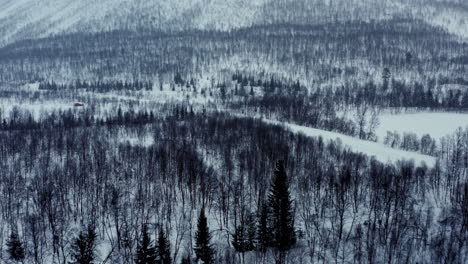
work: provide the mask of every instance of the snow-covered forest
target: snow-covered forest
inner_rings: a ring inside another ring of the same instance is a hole
[[[426,263],[468,263],[468,4],[461,0],[330,0],[201,0],[101,1],[79,0],[0,0],[0,263],[66,264],[71,263],[203,264]]]

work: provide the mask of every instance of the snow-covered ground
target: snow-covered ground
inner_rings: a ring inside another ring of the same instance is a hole
[[[148,132],[140,133],[140,135],[136,134],[121,133],[123,132],[119,130],[119,134],[117,138],[117,141],[122,144],[128,144],[132,146],[149,147],[154,144],[154,137]]]
[[[80,110],[73,106],[74,102],[72,101],[67,102],[62,100],[52,101],[23,102],[20,102],[14,99],[9,100],[2,98],[0,101],[0,119],[9,119],[14,109],[18,110],[19,112],[24,111],[28,111],[32,115],[35,120],[39,120],[40,117],[50,113],[54,111],[64,111],[70,109],[75,109]]]
[[[454,133],[459,127],[464,128],[468,127],[468,114],[454,113],[432,113],[426,112],[424,113],[387,114],[382,114],[380,117],[380,125],[376,130],[376,134],[379,142],[382,142],[388,131],[396,131],[401,134],[408,132],[414,133],[420,137],[428,133],[432,137],[438,140],[447,135]]]
[[[43,96],[44,91],[38,89],[39,83],[32,83],[20,87],[18,91],[25,92],[24,94],[0,98],[0,122],[4,119],[8,120],[15,109],[19,112],[26,111],[31,114],[34,119],[38,120],[42,117],[57,111],[66,111],[70,109],[75,112],[92,107],[96,118],[106,117],[116,111],[119,106],[124,112],[130,108],[135,111],[144,110],[152,110],[153,112],[157,110],[156,104],[174,103],[183,104],[189,106],[206,105],[204,106],[216,104],[216,99],[207,92],[206,95],[202,95],[199,87],[197,94],[190,90],[182,90],[178,86],[174,92],[169,85],[165,83],[163,92],[156,88],[150,91],[142,91],[122,92],[116,91],[103,93],[99,93],[87,91],[70,92],[70,94],[62,93],[58,93],[56,98],[49,96],[51,95]],[[86,106],[77,108],[73,105],[79,102]],[[200,87],[206,89],[208,85]]]
[[[435,165],[436,159],[433,157],[413,152],[390,148],[380,143],[358,139],[353,137],[334,132],[327,131],[293,124],[266,119],[261,119],[266,122],[273,124],[283,125],[295,133],[301,133],[308,136],[315,137],[322,137],[327,142],[333,140],[339,140],[344,146],[357,153],[363,153],[369,156],[373,156],[378,160],[382,162],[395,162],[403,160],[414,160],[415,164],[419,165],[423,163],[431,167]]]
[[[448,32],[458,36],[465,40],[468,40],[468,15],[466,11],[462,10],[450,9],[445,9],[447,10],[441,9],[443,10],[434,11],[432,16],[427,16],[426,21],[428,23],[435,26],[439,26],[446,29]]]

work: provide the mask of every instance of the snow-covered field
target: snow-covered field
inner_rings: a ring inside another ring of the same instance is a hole
[[[338,133],[288,123],[265,119],[261,119],[267,123],[283,125],[295,133],[301,133],[308,136],[315,137],[322,137],[325,141],[336,140],[340,141],[344,146],[357,153],[363,153],[369,156],[373,156],[378,160],[382,162],[395,162],[403,160],[413,160],[417,166],[423,163],[430,167],[434,166],[436,159],[433,157],[413,152],[390,148],[380,143],[363,140]]]
[[[426,22],[432,25],[439,26],[446,29],[447,31],[460,37],[466,40],[468,39],[468,17],[467,12],[463,10],[449,9],[445,10],[443,9],[439,11],[434,11],[432,16],[427,16]]]
[[[127,131],[125,131],[127,133],[122,133],[123,131],[119,131],[119,135],[117,137],[117,141],[122,144],[128,144],[132,146],[149,147],[154,144],[154,138],[151,133],[148,132],[150,131],[146,131],[142,133],[136,134],[137,133],[131,134],[129,135]]]
[[[38,120],[42,117],[58,111],[66,111],[70,109],[74,112],[87,109],[92,107],[96,118],[105,117],[116,111],[119,107],[123,110],[131,109],[136,111],[141,110],[149,110],[156,111],[157,107],[154,105],[167,103],[182,104],[189,106],[204,105],[212,105],[216,104],[215,98],[209,95],[202,95],[199,90],[196,94],[192,91],[181,91],[179,86],[175,92],[166,84],[164,90],[154,89],[151,91],[114,92],[100,93],[85,91],[74,92],[68,95],[61,93],[54,97],[49,95],[43,96],[44,91],[38,90],[38,84],[29,84],[21,87],[20,91],[26,94],[0,98],[0,121],[4,119],[8,120],[11,116],[14,110],[21,112],[25,111],[31,114],[34,119]],[[83,103],[84,107],[75,108],[74,103]]]
[[[37,120],[42,116],[46,114],[49,114],[54,111],[60,111],[58,110],[64,111],[70,109],[75,109],[73,105],[74,102],[72,101],[67,102],[62,100],[52,101],[21,102],[14,100],[10,100],[0,99],[0,119],[9,119],[14,109],[20,111],[27,111],[32,114],[33,118]]]
[[[464,128],[468,127],[468,114],[454,113],[431,113],[427,112],[425,113],[386,114],[380,115],[380,125],[376,130],[376,134],[379,142],[382,142],[388,131],[396,131],[401,134],[408,132],[414,133],[420,137],[426,134],[428,134],[437,140],[445,136],[454,133],[459,127]]]

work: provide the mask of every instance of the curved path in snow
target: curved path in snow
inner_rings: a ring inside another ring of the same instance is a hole
[[[359,153],[363,153],[369,156],[373,156],[378,160],[382,162],[390,162],[394,163],[403,160],[413,160],[417,166],[423,163],[430,167],[434,166],[436,161],[436,157],[429,156],[414,152],[391,148],[380,143],[364,140],[363,140],[339,133],[322,130],[299,125],[262,118],[263,121],[272,124],[281,125],[295,133],[301,133],[307,136],[316,137],[321,136],[325,141],[336,140],[340,140],[342,144],[354,152]]]

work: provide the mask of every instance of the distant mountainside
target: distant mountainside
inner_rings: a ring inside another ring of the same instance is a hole
[[[255,14],[266,1],[262,0],[253,1],[247,0],[231,0],[227,1],[221,0],[167,0],[149,1],[137,0],[133,1],[125,0],[104,0],[98,1],[90,0],[0,0],[0,35],[2,35],[2,42],[11,42],[18,39],[41,37],[57,33],[84,32],[97,32],[124,29],[129,30],[153,29],[160,30],[181,30],[194,28],[227,29],[251,24],[255,17]]]
[[[464,35],[466,33],[468,12],[468,4],[460,0],[447,0],[443,1],[435,0],[355,0],[160,0],[154,1],[130,0],[0,0],[0,46],[21,39],[42,37],[61,33],[82,32],[99,32],[115,30],[152,30],[175,31],[194,29],[203,29],[226,30],[259,24],[268,24],[285,23],[304,24],[325,23],[333,21],[376,20],[399,16],[407,17],[411,16],[424,19],[434,24],[445,27],[453,33]]]

